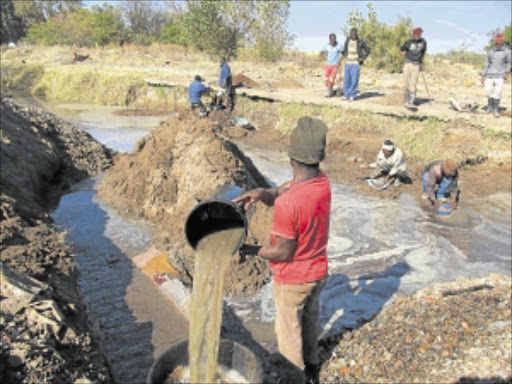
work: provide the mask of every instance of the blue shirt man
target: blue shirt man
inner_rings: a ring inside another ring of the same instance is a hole
[[[223,88],[227,88],[227,80],[230,75],[231,77],[231,73],[229,65],[227,63],[226,59],[223,57],[221,60],[221,68],[219,76],[218,85]]]
[[[199,116],[204,118],[207,114],[207,110],[201,100],[202,94],[209,91],[209,88],[202,83],[203,79],[198,75],[196,75],[193,82],[189,85],[188,92],[188,98],[191,104],[191,109],[193,110],[197,108],[199,109]]]
[[[188,97],[190,102],[192,103],[196,103],[200,101],[201,101],[202,93],[207,92],[208,88],[202,83],[202,78],[198,75],[196,75],[194,81],[189,85],[188,92]]]

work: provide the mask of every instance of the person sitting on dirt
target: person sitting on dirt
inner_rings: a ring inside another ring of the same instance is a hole
[[[453,160],[450,159],[442,161],[435,161],[429,164],[425,169],[423,176],[423,191],[422,198],[428,199],[435,208],[439,208],[441,201],[447,198],[451,198],[451,208],[456,209],[460,193],[458,186],[458,168],[457,163]]]
[[[300,118],[290,137],[289,156],[294,178],[280,187],[267,189],[259,188],[248,192],[234,200],[246,207],[258,201],[274,207],[271,245],[265,246],[243,245],[240,251],[269,260],[273,275],[273,295],[276,311],[275,325],[279,352],[305,374],[307,383],[318,383],[320,366],[318,352],[319,296],[326,282],[328,273],[327,248],[330,216],[331,190],[328,178],[319,168],[319,163],[324,159],[326,142],[327,126],[319,119],[306,116]]]
[[[354,100],[358,93],[358,87],[360,71],[360,66],[368,56],[370,52],[370,50],[365,41],[359,38],[357,32],[357,28],[352,28],[345,42],[343,52],[343,57],[345,58],[344,81],[344,98],[350,101]]]
[[[336,77],[338,73],[342,50],[341,46],[337,42],[336,34],[332,33],[329,36],[329,43],[323,48],[321,52],[321,56],[326,60],[324,66],[324,72],[326,91],[326,97],[330,97],[334,96],[333,86],[334,86]]]
[[[230,68],[225,57],[222,57],[220,63],[220,72],[218,82],[220,88],[216,96],[216,108],[218,111],[221,101],[225,101],[225,106],[229,111],[233,110],[234,106],[232,102],[233,100],[234,91],[232,83],[232,76]]]
[[[402,150],[394,145],[393,141],[388,139],[389,140],[384,141],[377,157],[376,161],[370,164],[361,164],[359,168],[371,168],[375,170],[371,173],[371,178],[376,178],[385,177],[385,183],[389,185],[393,183],[394,186],[400,186],[401,182],[409,184],[412,183],[406,164]]]
[[[402,55],[405,51],[405,59],[406,61],[403,69],[404,83],[405,88],[404,93],[404,106],[410,109],[415,107],[416,91],[417,83],[420,73],[423,69],[423,59],[425,55],[427,47],[427,42],[422,37],[423,30],[420,27],[413,29],[412,38],[407,41],[401,46],[400,51]]]
[[[503,85],[512,69],[512,62],[511,51],[508,47],[504,46],[505,37],[500,33],[495,36],[495,46],[487,52],[484,69],[482,73],[481,83],[485,85],[485,89],[488,99],[488,105],[486,109],[487,113],[493,113],[495,117],[500,117],[499,106]]]
[[[191,110],[199,109],[199,117],[204,117],[208,114],[207,110],[205,106],[201,100],[202,94],[210,91],[210,89],[203,84],[203,80],[200,75],[196,75],[193,82],[189,85],[188,92],[188,98],[191,105]]]

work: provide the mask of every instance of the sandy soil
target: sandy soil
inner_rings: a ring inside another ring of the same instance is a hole
[[[2,382],[18,383],[59,382],[72,382],[78,379],[87,379],[93,382],[110,382],[110,374],[88,322],[87,311],[76,286],[77,273],[74,267],[71,250],[55,227],[48,213],[48,209],[56,204],[61,193],[74,183],[90,175],[106,169],[111,165],[111,152],[88,135],[45,111],[20,107],[8,100],[1,98],[1,149],[1,217],[2,292],[1,296],[2,304],[0,328],[2,336],[0,367]],[[34,314],[33,309],[19,302],[17,296],[9,295],[9,280],[16,286],[23,275],[37,279],[45,288],[36,295],[32,295],[31,302],[54,302],[62,317],[58,322],[62,334],[39,322],[42,313]],[[23,274],[8,278],[8,268]]]

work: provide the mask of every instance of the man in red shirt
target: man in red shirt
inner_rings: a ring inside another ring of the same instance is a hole
[[[270,261],[270,267],[273,273],[273,294],[276,311],[275,329],[280,353],[304,372],[308,383],[318,383],[319,361],[317,350],[319,307],[319,296],[326,281],[328,272],[327,249],[330,216],[331,192],[330,185],[326,175],[320,170],[319,163],[324,159],[326,141],[327,127],[321,120],[305,116],[299,119],[296,127],[291,134],[289,151],[290,163],[293,170],[293,179],[280,187],[267,189],[259,188],[245,194],[235,200],[246,207],[258,201],[273,207],[273,225],[270,245],[262,247],[243,245],[241,253],[254,253],[261,257]]]

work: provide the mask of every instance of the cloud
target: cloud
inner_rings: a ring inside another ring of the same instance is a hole
[[[450,27],[455,30],[464,34],[470,34],[473,33],[469,30],[457,24],[450,21],[445,20],[441,19],[435,19],[434,21],[438,24],[446,25]]]

